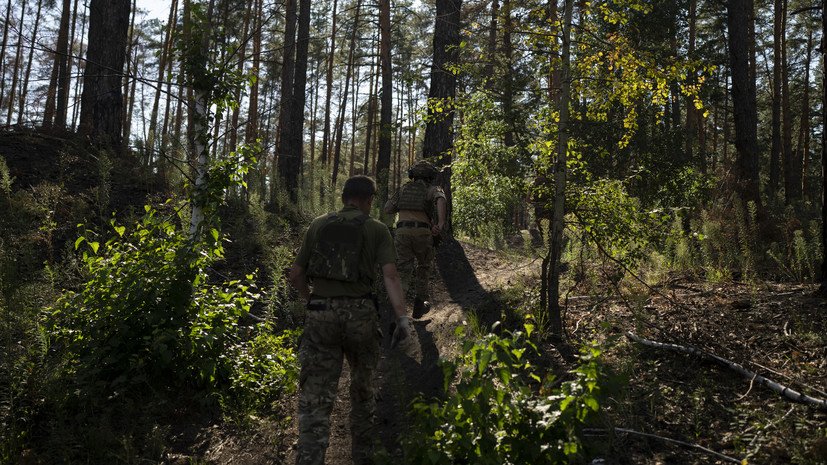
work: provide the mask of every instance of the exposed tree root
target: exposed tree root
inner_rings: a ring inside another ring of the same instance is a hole
[[[661,343],[645,339],[627,331],[625,336],[645,346],[661,349],[666,349],[712,359],[722,364],[752,380],[767,387],[788,398],[794,401],[817,406],[827,409],[827,400],[815,398],[806,395],[772,381],[747,369],[736,363],[702,350],[691,346],[683,346],[675,344]]]

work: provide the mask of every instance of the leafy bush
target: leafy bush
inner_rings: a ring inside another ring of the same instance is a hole
[[[583,427],[599,413],[601,402],[605,394],[606,373],[600,359],[601,349],[596,346],[585,347],[581,352],[581,365],[572,372],[573,378],[552,389],[553,376],[540,377],[529,360],[538,351],[529,338],[533,327],[526,324],[526,333],[517,332],[501,338],[491,333],[480,340],[464,342],[460,356],[455,361],[439,360],[445,375],[445,391],[457,375],[456,393],[441,402],[426,402],[420,399],[413,403],[414,425],[402,443],[408,464],[484,464],[567,463],[584,452]]]
[[[217,287],[207,283],[206,266],[224,252],[218,240],[207,245],[194,241],[167,219],[158,218],[155,211],[146,206],[146,214],[132,232],[112,223],[117,234],[103,245],[82,237],[76,241],[76,248],[86,241],[92,252],[83,254],[87,278],[81,290],[68,293],[60,298],[46,322],[56,348],[65,350],[66,371],[87,388],[97,387],[114,394],[143,383],[173,387],[187,385],[205,388],[228,379],[232,370],[227,351],[238,338],[238,319],[248,312],[254,296],[248,283],[231,281]],[[218,232],[213,229],[211,234],[217,240]]]
[[[220,400],[224,414],[241,427],[249,426],[259,411],[273,410],[272,405],[281,396],[295,391],[298,374],[298,363],[295,348],[300,331],[286,331],[279,335],[274,334],[272,325],[265,325],[249,342],[238,344],[232,347],[229,359],[232,366],[230,377],[230,385]]]

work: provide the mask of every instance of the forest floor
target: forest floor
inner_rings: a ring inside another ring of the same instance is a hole
[[[594,464],[708,464],[728,461],[712,452],[749,463],[778,464],[827,464],[827,409],[793,402],[753,380],[705,357],[644,347],[623,337],[627,330],[650,340],[695,347],[727,359],[790,388],[816,398],[827,399],[827,300],[815,295],[815,286],[761,281],[710,281],[688,272],[664,275],[654,287],[640,285],[627,273],[620,287],[584,288],[583,281],[567,295],[563,317],[566,334],[562,342],[541,344],[546,365],[562,377],[576,366],[579,345],[596,339],[605,346],[604,360],[617,373],[628,379],[622,392],[604,402],[603,436],[595,438],[610,446]],[[520,236],[493,250],[460,241],[448,241],[439,248],[432,275],[432,309],[413,321],[414,339],[403,352],[389,349],[390,309],[382,307],[385,350],[378,371],[377,437],[392,457],[399,457],[398,439],[410,422],[405,408],[416,396],[440,397],[444,378],[437,359],[458,353],[457,327],[464,326],[466,335],[480,334],[499,320],[510,330],[522,329],[524,305],[539,284],[539,253]],[[294,464],[297,434],[295,396],[286,400],[279,418],[256,418],[254,428],[237,431],[216,412],[194,415],[184,402],[143,442],[163,450],[164,464]],[[61,151],[61,139],[34,139],[26,136],[0,139],[0,154],[7,160],[16,189],[37,190],[45,179],[61,186],[67,199],[57,210],[56,243],[73,243],[77,222],[58,220],[77,209],[91,214],[105,208],[119,211],[139,207],[161,182],[145,178],[137,185],[129,175],[113,176],[108,204],[94,206],[102,197],[88,187],[97,184],[95,163],[78,161]],[[331,442],[327,455],[328,465],[350,464],[348,372],[345,367],[331,421]],[[20,463],[46,463],[33,452],[21,458]],[[576,273],[602,275],[599,264]]]
[[[567,332],[565,342],[540,346],[551,370],[562,375],[575,367],[578,344],[596,339],[608,345],[605,356],[611,368],[629,378],[623,392],[605,404],[606,424],[619,429],[599,439],[612,444],[594,464],[706,464],[734,462],[772,464],[827,463],[827,409],[794,402],[710,359],[667,350],[646,348],[620,336],[629,331],[649,339],[694,347],[735,362],[752,371],[812,397],[827,399],[827,300],[814,294],[814,286],[791,284],[710,283],[685,275],[672,277],[663,285],[632,297],[569,296],[564,316]],[[414,397],[437,398],[442,394],[443,374],[436,360],[457,353],[456,327],[465,326],[468,335],[499,320],[512,320],[507,289],[531,289],[538,281],[539,260],[518,254],[494,251],[465,242],[451,241],[439,248],[432,280],[432,310],[414,321],[415,339],[404,352],[389,349],[389,335],[378,372],[377,434],[392,457],[400,456],[398,439],[407,426],[405,407]],[[203,436],[199,449],[208,464],[293,463],[297,431],[294,418],[286,431],[267,427],[265,421],[257,433],[247,438],[228,437],[217,428],[214,435]],[[326,464],[348,465],[350,457],[348,373],[345,367],[331,421],[331,441]],[[295,413],[295,399],[286,410]]]

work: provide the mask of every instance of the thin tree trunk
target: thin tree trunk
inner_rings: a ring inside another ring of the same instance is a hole
[[[337,8],[338,0],[333,0],[331,29],[330,40],[330,48],[328,56],[326,74],[326,86],[325,115],[323,136],[321,158],[322,162],[326,164],[330,158],[330,152],[331,118],[331,105],[333,85],[333,67],[335,52],[337,25]]]
[[[393,84],[392,75],[391,43],[392,39],[391,28],[391,11],[390,0],[379,0],[379,9],[380,49],[381,77],[381,99],[378,153],[376,167],[379,205],[383,205],[388,198],[389,188],[393,128],[392,123]]]
[[[21,94],[18,117],[18,122],[24,122],[24,111],[27,98],[28,88],[32,65],[33,60],[34,46],[29,47],[29,53],[27,61],[26,69],[22,86]],[[38,5],[35,17],[32,35],[32,44],[37,43],[37,38],[38,28],[41,18],[42,4],[42,0],[38,0]]]
[[[11,25],[12,15],[12,1],[8,0],[7,5],[5,19],[3,29],[3,34],[2,41],[0,44],[0,108],[5,96],[5,75],[7,70],[6,67],[6,52],[9,28]]]
[[[56,105],[54,126],[59,129],[64,129],[67,123],[69,92],[71,84],[71,77],[69,74],[69,55],[71,50],[69,43],[71,12],[71,0],[63,0],[63,6],[58,36],[57,53],[58,53],[57,62],[57,84]]]
[[[263,0],[257,0],[256,3],[254,19],[253,54],[252,73],[254,80],[250,93],[248,113],[248,120],[245,135],[245,143],[249,144],[258,139],[258,120],[259,90],[260,86],[258,77],[259,77],[261,47],[262,35],[262,12]]]
[[[20,73],[22,57],[23,36],[22,34],[27,4],[28,3],[24,0],[21,9],[21,17],[18,30],[18,41],[14,61],[14,65],[12,71],[12,79],[8,102],[8,110],[6,119],[7,125],[11,125],[16,95],[18,81],[18,77]]]
[[[74,92],[72,116],[69,125],[69,127],[73,132],[79,124],[80,104],[82,93],[82,88],[83,80],[78,78],[74,79]],[[81,32],[78,36],[79,38],[79,46],[77,56],[79,57],[85,54],[83,39],[86,35],[87,18],[88,6],[86,2],[84,2],[84,13],[82,16],[81,25],[82,23]],[[73,27],[77,20],[76,9],[74,10],[75,17],[73,21]],[[78,0],[75,0],[75,6],[77,7]]]
[[[771,110],[771,138],[768,192],[772,195],[778,191],[781,177],[782,146],[781,141],[781,67],[782,25],[781,18],[782,0],[774,0],[773,29],[773,62],[771,87],[772,91]],[[786,182],[787,174],[785,165],[784,170],[784,178]]]
[[[800,125],[800,132],[798,154],[799,164],[801,167],[801,199],[804,200],[809,197],[807,191],[808,187],[807,174],[810,145],[810,99],[809,94],[810,90],[809,81],[810,75],[809,71],[812,58],[813,40],[812,30],[810,31],[808,37],[805,67],[804,88],[803,92]]]
[[[369,66],[370,74],[370,80],[368,96],[367,122],[365,138],[364,161],[364,173],[369,175],[370,160],[372,145],[373,130],[376,101],[376,92],[377,74],[374,70],[373,63]],[[378,43],[380,50],[377,56],[377,64],[379,65],[381,60],[378,58],[381,53],[381,39]],[[380,19],[382,5],[380,3]]]
[[[563,332],[561,313],[559,302],[559,285],[563,238],[565,227],[564,219],[565,213],[565,192],[567,180],[567,156],[569,133],[569,109],[571,94],[570,52],[571,36],[571,26],[574,0],[567,0],[565,4],[562,36],[561,65],[560,74],[561,82],[557,158],[554,168],[555,192],[552,217],[547,265],[549,268],[546,275],[548,281],[547,290],[548,320],[550,324],[550,331],[557,336],[562,336]]]
[[[792,149],[792,121],[789,84],[789,69],[787,55],[786,27],[787,23],[787,0],[782,0],[781,37],[781,101],[782,123],[782,142],[785,172],[785,203],[788,204],[801,197],[800,189],[801,181],[799,177],[801,169],[797,162],[797,158]]]
[[[346,113],[349,88],[354,66],[354,57],[356,45],[356,39],[358,35],[359,19],[360,21],[362,0],[357,0],[352,32],[348,54],[346,75],[340,105],[340,113],[337,121],[334,146],[333,161],[332,186],[336,185],[339,169],[339,162],[341,154],[341,147],[344,123]]]
[[[133,0],[131,10],[131,22],[129,30],[129,36],[127,41],[126,62],[126,68],[123,79],[123,104],[122,117],[123,139],[128,145],[130,136],[130,120],[131,110],[130,106],[131,102],[129,99],[130,95],[129,90],[133,72],[133,45],[135,30],[136,4],[136,0]],[[137,69],[137,63],[136,65],[134,69]]]

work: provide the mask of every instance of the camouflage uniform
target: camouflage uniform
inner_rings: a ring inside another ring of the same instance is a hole
[[[372,463],[374,438],[373,431],[375,404],[373,373],[379,360],[382,335],[379,325],[377,307],[372,295],[377,266],[395,262],[396,255],[390,233],[385,225],[373,219],[367,219],[362,227],[364,235],[359,267],[359,276],[356,282],[337,281],[318,277],[313,280],[313,295],[308,304],[308,312],[299,352],[300,370],[300,394],[298,410],[299,436],[296,464],[323,464],[329,442],[330,416],[337,389],[343,361],[346,356],[351,370],[351,412],[352,456],[355,464]],[[295,262],[298,266],[307,267],[319,231],[325,222],[326,215],[316,219],[309,228]],[[346,206],[338,212],[348,220],[362,214],[355,206]]]
[[[401,190],[400,188],[388,202],[388,206],[392,206],[391,210],[400,212],[394,241],[399,257],[397,264],[398,270],[403,282],[403,288],[407,294],[410,285],[411,275],[415,273],[414,288],[416,299],[425,301],[430,300],[429,283],[431,269],[435,254],[431,226],[435,219],[430,212],[404,209],[398,209]],[[446,198],[440,186],[429,186],[425,195],[424,203],[433,206],[439,198]],[[426,182],[421,180],[408,182]]]

